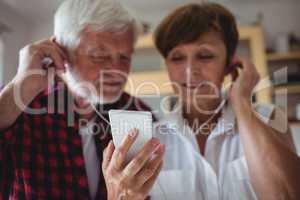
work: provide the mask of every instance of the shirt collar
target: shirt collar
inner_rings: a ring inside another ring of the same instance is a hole
[[[233,110],[232,106],[229,101],[227,101],[222,110],[222,113],[218,121],[216,126],[212,131],[210,135],[212,135],[209,137],[212,137],[220,135],[231,135],[237,133],[233,130],[235,130],[236,124],[236,119],[235,114]]]
[[[217,122],[217,124],[213,130],[212,131],[209,137],[215,137],[221,135],[230,135],[235,134],[236,131],[234,131],[236,126],[236,118],[232,107],[229,101],[227,99],[225,103],[223,109],[221,111],[222,113],[220,117]],[[168,133],[172,133],[176,131],[182,132],[182,131],[186,132],[184,129],[188,126],[183,117],[182,113],[182,109],[181,104],[177,102],[173,107],[170,112],[170,113],[165,114],[167,115],[162,119],[161,119],[159,123],[159,127],[166,131],[168,131]],[[187,133],[183,133],[181,134],[185,134]]]

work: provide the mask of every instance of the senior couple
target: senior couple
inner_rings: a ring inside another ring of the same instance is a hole
[[[107,122],[107,111],[111,109],[150,110],[142,101],[129,95],[123,91],[129,71],[134,48],[140,29],[139,22],[115,0],[66,0],[59,8],[55,16],[55,37],[28,45],[20,51],[18,73],[0,92],[0,199],[106,199],[110,200],[177,199],[300,199],[300,164],[288,129],[277,130],[285,120],[280,110],[273,106],[251,105],[252,90],[260,79],[255,67],[249,60],[236,58],[235,53],[239,37],[235,20],[231,12],[222,6],[214,3],[191,4],[183,6],[175,10],[160,23],[154,34],[155,45],[165,60],[171,82],[178,99],[172,110],[161,119],[156,119],[154,138],[142,147],[132,160],[125,162],[125,156],[138,135],[138,130],[132,130],[125,138],[120,146],[116,148],[113,144]],[[233,83],[229,89],[221,92],[224,79],[227,75],[232,76]],[[99,124],[102,128],[98,134],[93,134],[94,129],[91,124]],[[86,125],[79,124],[80,120],[86,120]],[[51,76],[55,80],[53,84],[49,83]],[[39,110],[41,113],[34,113],[29,110]],[[89,85],[96,90],[88,90]]]

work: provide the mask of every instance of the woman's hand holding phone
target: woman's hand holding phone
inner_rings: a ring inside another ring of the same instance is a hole
[[[126,164],[126,155],[138,136],[138,130],[135,129],[129,132],[119,147],[115,148],[113,142],[111,141],[103,153],[103,158],[102,169],[106,183],[108,194],[108,200],[120,200],[118,199],[127,200],[127,199],[134,200],[143,200],[146,198],[155,182],[162,167],[165,149],[164,145],[160,143],[158,139],[153,138],[146,143],[137,154],[135,157],[130,160],[128,164]]]

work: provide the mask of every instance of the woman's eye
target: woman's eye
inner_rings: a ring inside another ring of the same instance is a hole
[[[183,60],[185,58],[178,56],[174,57],[171,57],[170,61],[171,60],[173,62],[179,62]]]
[[[126,56],[122,56],[120,57],[123,62],[130,62],[131,61],[130,57]]]
[[[200,59],[205,59],[203,60],[212,59],[215,57],[213,55],[205,54],[199,54],[197,57]]]

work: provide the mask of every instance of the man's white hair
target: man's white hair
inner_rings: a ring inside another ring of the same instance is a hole
[[[128,28],[131,28],[133,32],[135,41],[136,41],[138,36],[142,32],[142,27],[139,21],[117,0],[65,0],[60,6],[57,11],[55,15],[54,26],[54,32],[57,42],[65,47],[69,50],[73,50],[79,45],[80,41],[80,35],[83,30],[90,24],[96,31],[107,31],[107,30],[116,32],[123,31]]]

